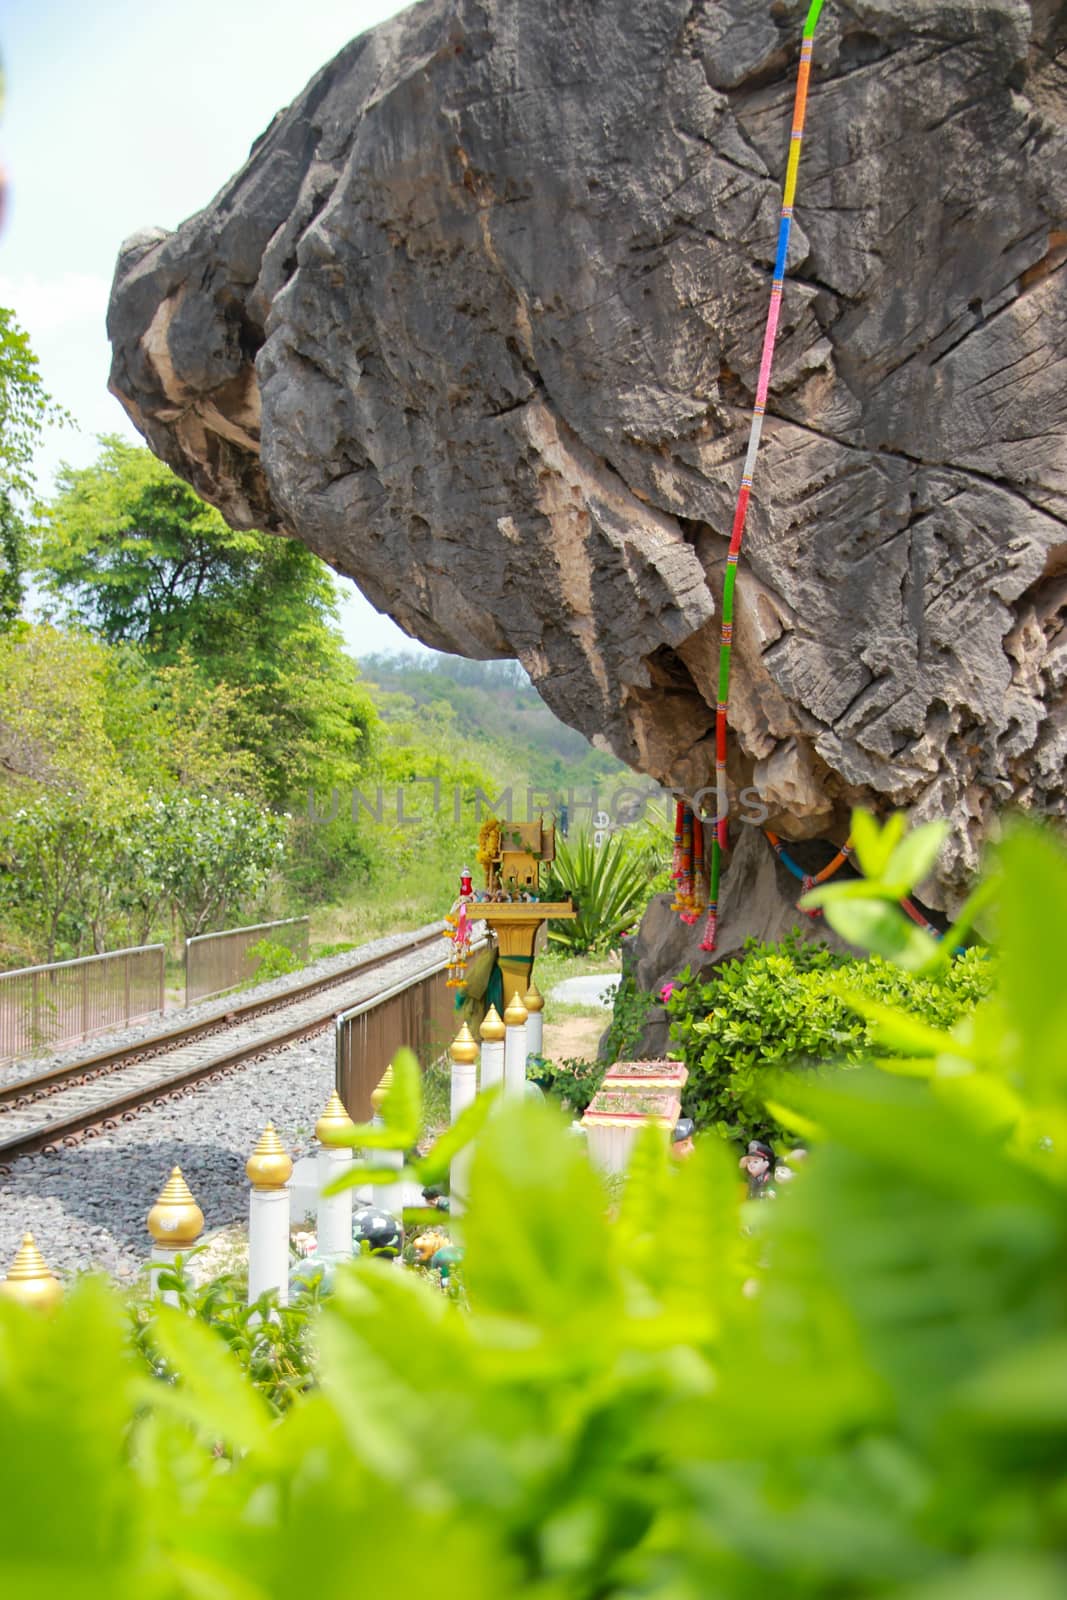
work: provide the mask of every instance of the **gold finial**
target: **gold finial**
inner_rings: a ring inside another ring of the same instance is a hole
[[[338,1136],[347,1133],[354,1125],[336,1089],[331,1094],[327,1103],[315,1126],[315,1136],[321,1144],[328,1146],[334,1143]]]
[[[393,1080],[393,1072],[391,1064],[385,1071],[376,1088],[372,1091],[371,1102],[375,1113],[380,1113],[383,1105],[392,1086]]]
[[[532,978],[523,1001],[527,1013],[537,1013],[543,1010],[544,1000]]]
[[[57,1305],[63,1296],[63,1287],[47,1266],[30,1232],[26,1232],[6,1278],[0,1282],[0,1295],[22,1304],[48,1310]]]
[[[508,1005],[505,1011],[504,1018],[505,1025],[509,1027],[523,1025],[527,1020],[528,1013],[517,991],[516,991]]]
[[[193,1197],[179,1167],[175,1166],[157,1200],[148,1215],[147,1224],[150,1235],[160,1245],[172,1249],[178,1249],[192,1245],[200,1235],[204,1222],[203,1214]]]
[[[279,1138],[272,1122],[268,1122],[251,1156],[246,1164],[246,1173],[255,1190],[271,1190],[284,1188],[292,1174],[293,1164]]]
[[[505,1036],[505,1027],[494,1005],[490,1005],[480,1027],[480,1036],[482,1041],[493,1042],[503,1040]]]
[[[464,1021],[451,1047],[451,1060],[457,1064],[474,1064],[478,1058],[478,1046],[471,1033],[468,1024]]]

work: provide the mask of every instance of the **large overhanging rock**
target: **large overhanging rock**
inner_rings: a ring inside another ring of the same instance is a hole
[[[427,644],[474,656],[517,655],[558,714],[653,777],[697,787],[710,781],[717,658],[716,605],[766,314],[803,0],[428,0],[350,44],[276,120],[218,198],[174,233],[142,232],[122,248],[109,312],[113,388],[152,447],[235,524],[297,535]],[[776,370],[739,586],[731,724],[733,785],[755,784],[781,828],[801,837],[837,830],[856,799],[951,816],[955,830],[933,898],[953,899],[997,808],[1014,801],[1051,813],[1064,811],[1067,554],[1067,8],[1052,0],[828,0],[820,30]]]

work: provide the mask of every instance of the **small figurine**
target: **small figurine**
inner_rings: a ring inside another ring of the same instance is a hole
[[[692,1118],[679,1116],[672,1133],[671,1154],[675,1160],[685,1160],[694,1152],[694,1142],[695,1124]]]
[[[449,1244],[436,1251],[430,1259],[430,1267],[440,1272],[442,1282],[447,1282],[454,1268],[462,1262],[464,1253],[462,1245]]]
[[[310,1294],[317,1288],[320,1294],[327,1294],[332,1292],[335,1267],[335,1262],[312,1254],[294,1263],[288,1272],[290,1295],[294,1297],[303,1294]]]
[[[362,1248],[365,1243],[370,1254],[391,1257],[399,1255],[403,1243],[402,1226],[395,1217],[378,1207],[370,1206],[358,1211],[353,1219],[353,1242],[355,1253],[362,1253]]]
[[[420,1234],[413,1242],[413,1250],[417,1264],[425,1266],[437,1252],[450,1246],[452,1241],[447,1234],[437,1229],[432,1229]]]
[[[761,1199],[773,1196],[774,1191],[767,1189],[776,1163],[773,1149],[763,1140],[752,1140],[748,1144],[746,1153],[739,1159],[739,1165],[747,1176],[749,1199]]]
[[[437,1186],[423,1187],[422,1198],[428,1206],[444,1212],[450,1212],[450,1196]]]
[[[777,1183],[789,1183],[796,1177],[795,1167],[806,1159],[808,1151],[801,1146],[788,1153],[786,1157],[775,1165],[774,1172],[774,1178]]]

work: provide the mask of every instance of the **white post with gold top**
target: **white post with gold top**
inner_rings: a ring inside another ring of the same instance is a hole
[[[495,1007],[491,1005],[480,1026],[481,1052],[479,1089],[483,1092],[503,1084],[504,1075],[505,1026]]]
[[[504,1061],[504,1098],[522,1097],[525,1092],[527,1045],[527,1012],[517,992],[506,1008],[504,1016],[505,1032]]]
[[[532,1056],[540,1057],[543,1052],[543,1012],[544,1000],[535,983],[531,980],[523,1001],[527,1014],[527,1059]]]
[[[324,1193],[335,1180],[345,1175],[355,1158],[352,1146],[334,1143],[338,1135],[345,1136],[354,1125],[335,1089],[315,1126],[315,1133],[320,1145],[316,1160],[317,1179],[319,1192],[317,1208],[317,1256],[322,1257],[346,1257],[352,1254],[353,1191],[351,1187],[330,1196]]]
[[[268,1122],[254,1152],[246,1164],[246,1173],[251,1183],[249,1235],[248,1301],[251,1305],[267,1290],[277,1290],[280,1305],[288,1304],[288,1286],[290,1227],[290,1201],[288,1182],[293,1170],[292,1161],[282,1145],[272,1123]]]
[[[478,1046],[471,1033],[468,1024],[464,1022],[451,1047],[450,1121],[454,1125],[462,1113],[474,1102],[477,1092],[477,1074]],[[454,1156],[450,1166],[450,1210],[452,1215],[460,1215],[466,1210],[469,1193],[469,1173],[473,1149],[469,1144]]]
[[[22,1243],[6,1276],[0,1283],[0,1296],[27,1306],[46,1311],[53,1309],[62,1299],[63,1289],[59,1281],[47,1266],[30,1232],[23,1234]]]
[[[404,1195],[404,1186],[401,1181],[377,1185],[372,1188],[373,1203],[398,1219],[402,1218]],[[373,1111],[372,1123],[383,1127],[382,1110],[393,1083],[393,1070],[391,1064],[385,1071],[371,1095]],[[380,1149],[370,1152],[369,1157],[372,1164],[379,1169],[390,1169],[400,1172],[404,1168],[406,1151]]]
[[[151,1258],[150,1282],[153,1293],[158,1292],[158,1277],[161,1269],[173,1266],[177,1255],[195,1245],[202,1232],[204,1223],[203,1213],[193,1197],[180,1168],[175,1166],[157,1200],[147,1216],[147,1228],[154,1242]],[[163,1290],[161,1296],[163,1303],[178,1306],[178,1296],[175,1290]]]

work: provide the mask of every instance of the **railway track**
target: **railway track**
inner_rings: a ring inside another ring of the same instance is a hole
[[[0,1165],[38,1150],[49,1152],[81,1142],[87,1133],[103,1131],[135,1116],[143,1106],[190,1091],[199,1081],[222,1073],[270,1050],[310,1035],[329,1025],[339,1011],[374,997],[379,990],[418,976],[440,958],[442,924],[434,923],[361,957],[357,951],[350,965],[257,1001],[248,1000],[226,1006],[197,1021],[157,1033],[130,1045],[92,1055],[0,1086]]]

